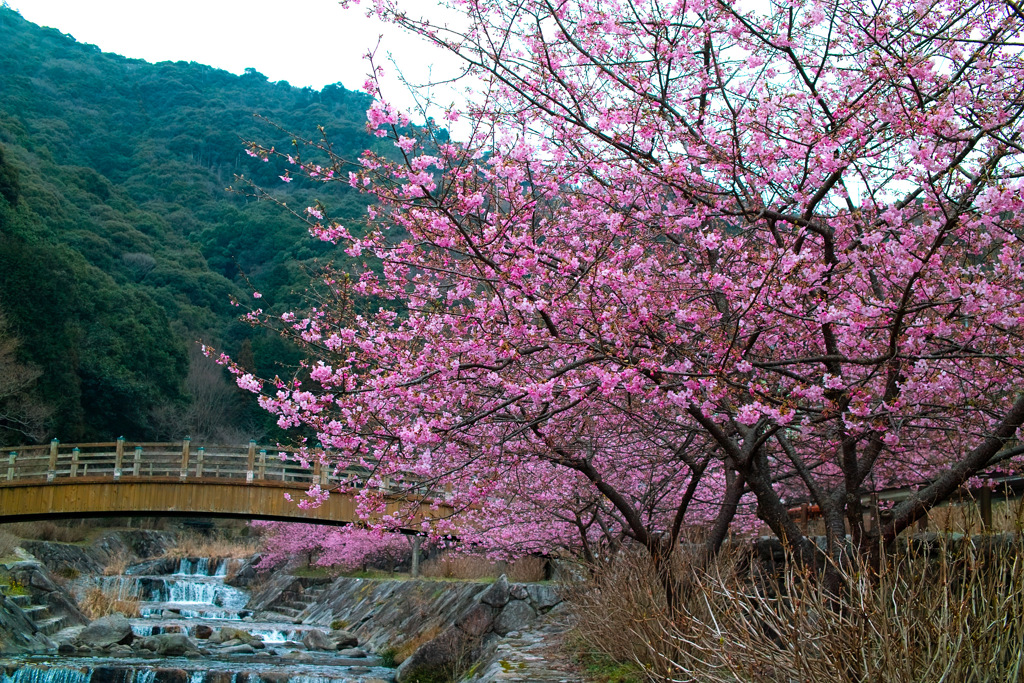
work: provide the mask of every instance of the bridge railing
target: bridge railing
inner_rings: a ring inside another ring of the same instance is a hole
[[[0,485],[9,482],[45,481],[81,477],[111,477],[114,481],[129,477],[195,479],[229,479],[249,482],[272,481],[307,485],[313,483],[327,486],[345,479],[366,479],[368,472],[363,468],[355,467],[336,473],[314,461],[312,469],[304,466],[295,458],[296,450],[273,446],[259,446],[254,441],[245,446],[208,445],[196,446],[187,438],[180,442],[128,442],[122,438],[112,442],[61,444],[56,438],[49,445],[13,447],[0,452],[6,454],[6,464],[0,459]]]

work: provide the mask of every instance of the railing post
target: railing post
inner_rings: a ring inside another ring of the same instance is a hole
[[[190,437],[186,436],[183,440],[182,451],[182,459],[180,473],[180,479],[184,481],[187,477],[187,471],[189,463],[190,449]]]
[[[321,479],[321,464],[319,459],[313,461],[313,483],[319,483]]]
[[[134,453],[133,472],[133,476],[139,476],[140,474],[142,452],[143,450],[141,446],[136,446]]]
[[[254,473],[254,468],[256,448],[256,444],[255,440],[249,440],[246,480],[248,484],[253,481]]]
[[[115,458],[114,477],[114,481],[119,481],[122,473],[122,469],[124,450],[125,440],[123,436],[119,436],[116,442]]]
[[[77,446],[72,449],[72,456],[70,472],[70,476],[73,477],[77,476],[79,466],[80,450]]]
[[[258,479],[263,480],[265,477],[266,465],[266,461],[267,453],[265,449],[261,449],[259,453],[260,455],[259,460]]]
[[[197,453],[196,476],[197,478],[202,477],[203,471],[205,452],[205,447],[199,447]]]
[[[56,470],[59,440],[55,438],[51,440],[50,447],[50,453],[48,470],[47,475],[47,481],[53,481],[56,476]]]
[[[10,451],[9,454],[7,477],[7,481],[13,481],[15,476],[15,468],[17,456],[17,451]]]

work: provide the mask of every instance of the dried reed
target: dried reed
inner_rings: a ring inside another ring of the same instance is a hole
[[[140,600],[136,588],[127,583],[122,583],[116,589],[112,586],[105,587],[95,586],[88,588],[83,596],[79,601],[79,608],[89,619],[95,619],[116,613],[120,613],[129,618],[140,616],[139,604]]]
[[[181,534],[178,538],[176,544],[167,550],[166,555],[173,558],[192,557],[200,557],[214,559],[241,559],[250,557],[260,550],[260,546],[256,540],[245,539],[239,540],[217,536],[209,537],[196,534]]]
[[[706,568],[682,560],[678,568],[680,605],[676,615],[667,614],[660,586],[643,554],[626,554],[596,571],[593,581],[573,594],[578,620],[577,635],[583,647],[616,661],[638,663],[651,680],[692,680],[709,683],[814,681],[896,683],[936,680],[965,682],[1022,680],[1024,663],[1024,541],[1019,535],[971,540],[940,536],[904,544],[884,559],[877,570],[856,559],[840,569],[845,587],[839,597],[827,591],[817,575],[790,564],[777,576],[765,576],[747,567],[740,553],[730,552]]]

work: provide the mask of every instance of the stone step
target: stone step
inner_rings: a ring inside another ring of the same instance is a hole
[[[75,626],[68,626],[61,629],[50,636],[55,642],[71,641],[86,627],[83,625],[77,625]]]
[[[36,621],[36,625],[39,631],[48,636],[54,635],[66,627],[66,618],[62,616],[52,617]]]
[[[303,602],[295,600],[291,600],[287,601],[283,601],[277,604],[274,608],[279,610],[283,607],[299,611],[301,611],[307,607],[308,603]]]
[[[17,605],[23,609],[31,604],[31,596],[27,594],[21,594],[17,595],[5,595],[6,599]]]
[[[273,611],[277,613],[288,617],[289,618],[295,618],[299,614],[301,610],[290,607],[283,605],[275,605]]]
[[[41,619],[45,618],[49,616],[49,609],[48,605],[30,604],[21,607],[22,611],[31,619],[37,622]]]

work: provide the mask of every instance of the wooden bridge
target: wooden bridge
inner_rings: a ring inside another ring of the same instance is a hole
[[[119,438],[116,442],[64,445],[55,439],[48,445],[7,448],[6,473],[0,458],[0,522],[87,517],[136,516],[225,517],[342,525],[358,520],[352,493],[333,492],[321,506],[304,510],[284,495],[301,496],[314,482],[326,491],[353,477],[364,482],[370,473],[356,468],[334,473],[316,463],[312,470],[298,463],[295,449],[257,446],[254,441],[245,446],[210,446],[194,448],[189,438],[173,443],[132,443]],[[425,498],[411,503],[420,507],[409,525],[418,527],[421,521],[446,517],[452,509]],[[410,498],[385,491],[387,514],[409,509]]]

